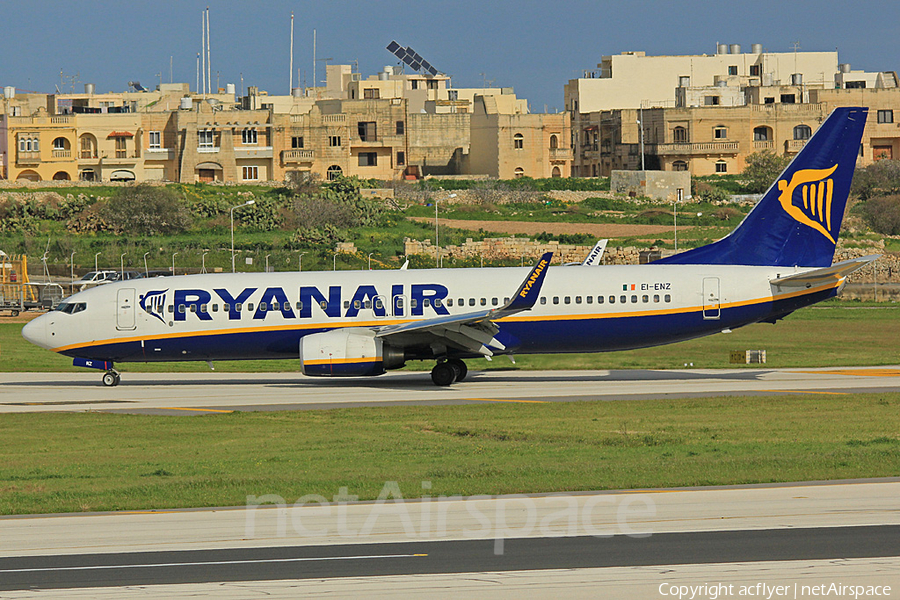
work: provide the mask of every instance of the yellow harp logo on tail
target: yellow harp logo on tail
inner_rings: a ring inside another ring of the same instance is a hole
[[[789,183],[784,180],[778,180],[779,200],[784,210],[795,220],[820,232],[834,244],[835,240],[831,233],[832,227],[832,201],[834,182],[830,177],[836,169],[837,165],[827,169],[808,169],[796,171],[792,176]],[[797,199],[799,203],[793,204],[794,193],[799,187],[800,193]]]

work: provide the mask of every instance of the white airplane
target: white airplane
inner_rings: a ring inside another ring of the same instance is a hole
[[[836,109],[734,232],[716,242],[644,265],[550,267],[551,253],[545,254],[533,268],[492,268],[195,275],[116,282],[74,294],[49,313],[29,322],[22,335],[34,344],[74,358],[74,365],[104,369],[103,384],[113,386],[121,379],[113,363],[249,359],[300,359],[303,374],[315,376],[372,376],[403,366],[408,360],[436,360],[431,379],[440,386],[463,380],[467,371],[464,359],[518,354],[616,351],[665,344],[731,330],[751,323],[775,321],[800,308],[837,295],[848,274],[878,257],[872,256],[831,265],[867,114],[865,107]]]

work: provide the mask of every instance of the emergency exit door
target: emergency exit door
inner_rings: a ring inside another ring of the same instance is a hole
[[[705,277],[703,280],[703,319],[708,320],[716,320],[720,318],[720,297],[719,278],[715,277]]]

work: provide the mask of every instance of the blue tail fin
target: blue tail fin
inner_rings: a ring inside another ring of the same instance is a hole
[[[730,234],[719,241],[656,261],[669,264],[716,264],[825,267],[831,265],[855,167],[867,114],[867,108],[836,108],[739,226]]]

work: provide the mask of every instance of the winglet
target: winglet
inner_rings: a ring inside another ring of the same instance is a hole
[[[523,282],[509,303],[505,306],[498,312],[529,310],[535,304],[539,296],[543,281],[552,258],[554,252],[546,252],[540,259]]]

